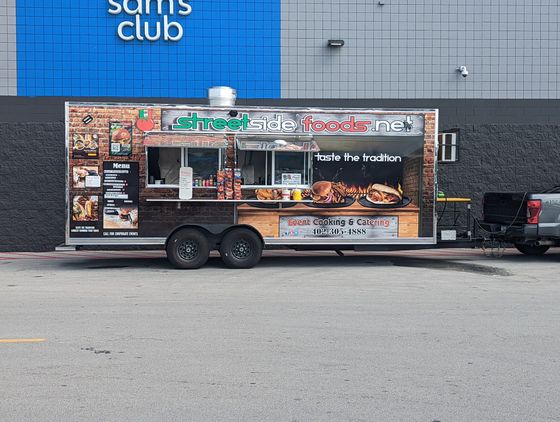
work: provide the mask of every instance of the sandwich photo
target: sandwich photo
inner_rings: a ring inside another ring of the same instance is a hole
[[[259,200],[281,200],[282,198],[282,193],[281,189],[257,189],[255,190],[256,198]]]
[[[112,142],[118,142],[122,144],[126,144],[130,143],[131,137],[130,131],[124,128],[118,128],[113,131],[111,137]]]
[[[331,204],[337,204],[345,202],[346,196],[346,189],[344,184],[336,182],[322,181],[318,181],[312,185],[310,194],[312,199],[314,203]]]
[[[372,202],[374,204],[396,204],[400,203],[403,199],[402,192],[389,186],[381,184],[373,184],[369,189],[366,197],[368,201]]]

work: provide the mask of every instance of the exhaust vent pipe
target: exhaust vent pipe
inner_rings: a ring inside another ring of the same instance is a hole
[[[540,240],[535,242],[535,246],[555,246],[556,243],[554,241],[548,240]]]
[[[209,104],[212,106],[227,107],[231,107],[235,105],[236,99],[236,90],[232,88],[225,86],[216,86],[208,89],[208,94]]]

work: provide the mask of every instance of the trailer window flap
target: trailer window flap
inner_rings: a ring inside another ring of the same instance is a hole
[[[156,133],[151,132],[145,135],[143,142],[144,146],[153,147],[161,146],[174,147],[203,148],[227,148],[227,138],[223,135],[184,134],[160,132]]]

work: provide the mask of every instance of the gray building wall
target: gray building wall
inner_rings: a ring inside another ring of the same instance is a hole
[[[466,1],[440,0],[282,0],[282,98],[387,98],[400,99],[423,98],[470,98],[535,99],[560,98],[559,71],[560,6],[557,0],[472,0]],[[327,48],[328,39],[341,39],[346,42],[343,48]],[[470,74],[466,79],[461,77],[456,67],[466,65]]]
[[[0,95],[17,95],[16,51],[16,25],[15,0],[0,0]]]

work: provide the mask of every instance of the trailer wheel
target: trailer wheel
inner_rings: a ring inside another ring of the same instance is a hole
[[[166,249],[167,257],[173,266],[180,269],[194,269],[199,268],[207,262],[209,255],[209,243],[207,238],[201,231],[194,229],[182,229],[173,234],[168,241]]]
[[[263,246],[260,237],[252,231],[247,229],[239,228],[231,231],[225,235],[221,242],[220,252],[223,262],[230,268],[251,268],[257,264],[261,258]]]
[[[549,247],[550,246],[542,245],[539,246],[535,245],[530,245],[518,243],[516,243],[515,246],[520,252],[526,255],[531,256],[539,256],[544,254],[548,251]]]

